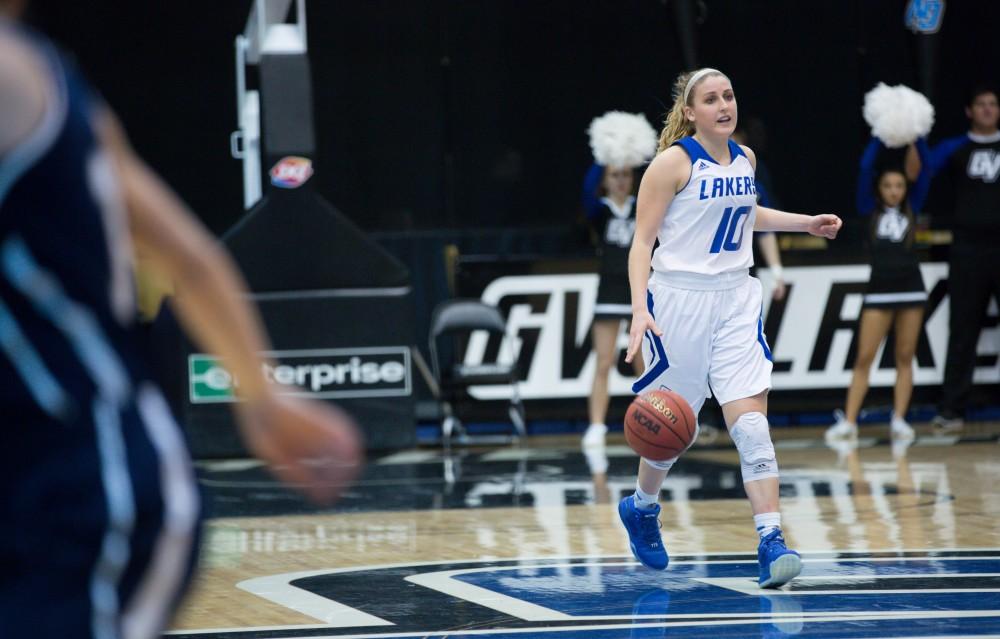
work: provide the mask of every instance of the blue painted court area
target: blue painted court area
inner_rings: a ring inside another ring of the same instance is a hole
[[[1000,610],[1000,559],[921,559],[878,561],[859,560],[843,561],[827,560],[813,561],[806,558],[802,575],[782,591],[761,590],[756,587],[757,567],[756,561],[674,563],[662,574],[631,564],[597,564],[473,572],[454,577],[465,582],[573,616],[614,615],[669,617],[673,614],[768,613],[772,608],[803,613],[875,611],[939,611]]]
[[[756,587],[757,565],[754,560],[698,560],[673,562],[665,572],[653,572],[629,562],[478,569],[453,576],[456,580],[564,614],[583,624],[588,620],[603,629],[581,627],[525,634],[518,637],[547,637],[584,635],[588,637],[733,636],[883,637],[896,636],[979,635],[1000,632],[1000,557],[934,558],[922,557],[851,559],[810,558],[806,555],[802,575],[782,591],[762,590]]]

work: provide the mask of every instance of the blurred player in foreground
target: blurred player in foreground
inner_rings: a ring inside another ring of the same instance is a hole
[[[360,468],[361,444],[350,418],[329,406],[275,395],[264,379],[258,354],[269,349],[258,315],[244,300],[245,287],[228,257],[162,181],[134,154],[113,114],[46,39],[15,23],[20,3],[0,1],[0,380],[0,466],[5,474],[0,487],[0,637],[159,637],[189,577],[197,544],[199,498],[183,437],[153,379],[137,334],[131,264],[133,248],[176,283],[175,310],[198,346],[221,356],[238,381],[241,401],[234,407],[244,440],[281,478],[298,486],[317,502],[330,502]]]

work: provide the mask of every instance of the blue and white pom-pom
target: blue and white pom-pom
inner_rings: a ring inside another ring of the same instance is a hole
[[[658,143],[658,137],[656,132],[643,115],[616,111],[611,111],[593,120],[588,129],[590,144],[596,164],[608,167],[636,167],[646,162],[655,155]]]
[[[884,83],[880,83],[865,95],[863,114],[865,120],[872,127],[872,135],[878,138],[889,148],[903,147],[928,134],[933,126],[934,118],[934,108],[926,97],[904,85],[888,86]]]

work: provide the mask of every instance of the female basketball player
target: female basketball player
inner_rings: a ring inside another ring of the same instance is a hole
[[[922,169],[908,198],[906,177],[901,169],[884,169],[875,180],[875,162],[883,143],[873,137],[862,156],[857,188],[857,208],[860,215],[873,215],[870,241],[871,274],[861,315],[856,359],[843,413],[838,412],[838,421],[825,432],[828,439],[856,437],[858,415],[868,389],[870,370],[880,344],[893,325],[896,332],[895,350],[896,378],[890,431],[894,439],[901,441],[913,439],[914,431],[905,419],[913,388],[912,362],[920,333],[927,296],[919,267],[919,259],[913,247],[914,233],[913,210],[922,208],[930,182],[926,143],[921,139],[915,146],[923,159]]]
[[[753,151],[730,141],[737,119],[737,104],[731,82],[721,71],[708,68],[680,75],[674,86],[674,102],[661,135],[659,152],[643,175],[638,197],[636,230],[628,261],[633,315],[626,361],[631,361],[641,349],[647,370],[632,388],[636,392],[660,388],[671,389],[685,398],[697,414],[710,388],[716,396],[740,457],[744,483],[759,537],[760,587],[778,587],[798,575],[802,563],[797,553],[786,548],[780,527],[778,470],[766,415],[772,363],[761,322],[761,283],[747,274],[752,262],[750,235],[755,231],[806,232],[833,240],[842,223],[836,215],[809,216],[787,213],[756,205]],[[659,533],[657,501],[661,484],[674,461],[654,462],[644,459],[639,464],[637,491],[619,504],[619,514],[628,531],[634,556],[647,567],[663,570],[669,561]],[[655,240],[660,244],[650,259]]]

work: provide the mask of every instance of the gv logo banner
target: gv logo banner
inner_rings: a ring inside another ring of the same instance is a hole
[[[520,391],[525,400],[589,396],[596,362],[592,350],[590,334],[598,282],[596,274],[504,276],[491,281],[480,295],[484,302],[497,306],[505,316],[521,378]],[[792,390],[845,388],[850,383],[857,328],[870,267],[864,265],[785,268],[784,278],[790,289],[785,299],[773,304],[768,293],[773,279],[766,270],[759,274],[765,289],[764,329],[774,357],[773,389]],[[917,385],[941,384],[948,336],[947,264],[929,263],[920,265],[929,297],[914,365],[914,380]],[[993,303],[981,338],[975,375],[976,384],[1000,383],[996,307]],[[472,334],[463,359],[469,366],[506,360],[511,350],[483,332]],[[622,322],[618,339],[619,365],[612,368],[609,389],[616,396],[629,395],[634,373],[619,359],[627,344],[627,322]],[[888,387],[895,382],[894,361],[882,347],[874,362],[870,385]],[[480,386],[469,390],[476,399],[502,399],[509,396],[509,386]]]

